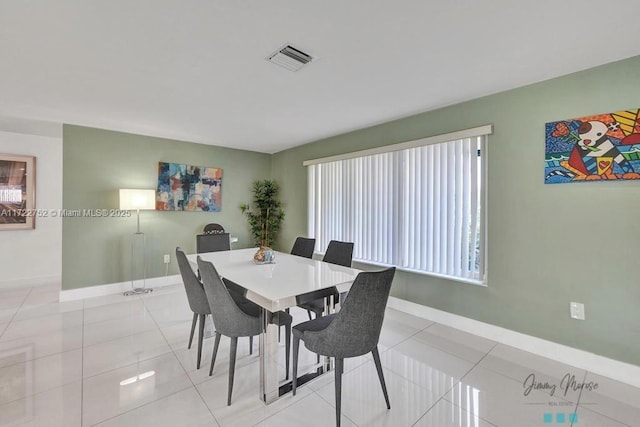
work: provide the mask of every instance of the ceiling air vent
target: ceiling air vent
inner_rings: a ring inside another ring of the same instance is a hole
[[[311,56],[289,45],[286,45],[266,58],[269,61],[285,68],[291,71],[297,71],[305,65],[314,60]]]

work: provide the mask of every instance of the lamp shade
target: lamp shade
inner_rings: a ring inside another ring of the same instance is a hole
[[[122,210],[151,210],[155,209],[156,194],[155,190],[141,189],[119,189],[119,208]]]

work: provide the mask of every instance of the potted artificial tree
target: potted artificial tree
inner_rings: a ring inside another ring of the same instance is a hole
[[[240,206],[241,212],[247,216],[250,229],[254,240],[254,244],[259,247],[258,252],[254,255],[254,259],[259,262],[267,262],[272,261],[269,256],[273,253],[270,248],[273,243],[276,239],[285,215],[282,205],[277,196],[279,188],[276,182],[269,180],[262,180],[253,182],[253,201],[252,206],[243,202]]]

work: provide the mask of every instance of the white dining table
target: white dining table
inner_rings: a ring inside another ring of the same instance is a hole
[[[274,313],[297,305],[298,298],[312,292],[335,287],[341,292],[347,291],[361,270],[337,265],[280,252],[274,252],[274,263],[262,264],[254,262],[253,257],[258,248],[243,249],[187,255],[187,260],[197,269],[197,256],[201,257],[204,261],[212,262],[219,274],[223,277],[235,283],[245,290],[245,297],[254,302],[264,309],[263,321],[264,325],[263,332],[260,337],[260,395],[263,401],[268,404],[275,401],[290,388],[290,382],[278,378],[278,326],[266,320],[270,318],[269,313]]]

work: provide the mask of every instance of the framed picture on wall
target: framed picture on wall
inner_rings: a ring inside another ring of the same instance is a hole
[[[0,154],[0,230],[31,229],[35,228],[35,157],[31,156],[8,154]]]
[[[167,211],[192,211],[219,212],[221,208],[222,196],[222,178],[223,170],[220,168],[171,163],[159,162],[157,191],[156,210]]]
[[[545,129],[545,184],[584,182],[598,182],[616,180],[640,180],[640,108],[632,109],[547,123]]]

